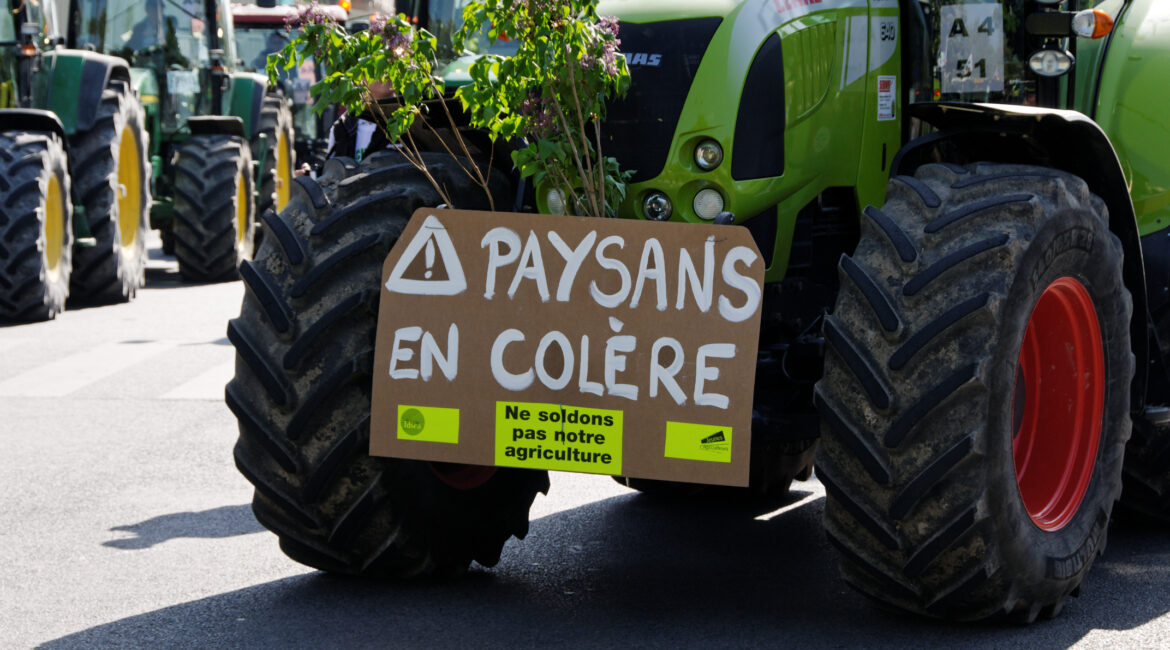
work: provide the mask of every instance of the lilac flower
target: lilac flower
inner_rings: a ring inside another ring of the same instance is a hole
[[[368,31],[374,35],[382,35],[388,22],[388,17],[380,14],[375,14],[370,21]]]
[[[525,118],[524,123],[528,137],[543,138],[551,134],[554,128],[555,124],[549,100],[534,93],[520,105],[518,113]]]
[[[303,6],[295,16],[287,16],[284,21],[286,29],[290,29],[308,24],[321,25],[336,22],[315,0],[307,5]]]
[[[618,36],[620,27],[618,18],[611,16],[604,16],[599,19],[598,26],[602,31],[606,31],[616,38]]]
[[[387,47],[395,58],[401,58],[408,52],[412,44],[413,38],[413,31],[400,31],[396,29],[392,29],[383,32],[383,37],[386,42]]]
[[[617,49],[620,44],[620,40],[613,40],[605,43],[602,48],[602,55],[601,59],[608,75],[612,77],[618,75],[617,56]]]

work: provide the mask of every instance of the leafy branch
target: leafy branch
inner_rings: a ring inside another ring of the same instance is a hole
[[[538,187],[556,189],[571,213],[598,216],[612,214],[624,197],[630,172],[622,172],[614,158],[603,157],[600,124],[604,119],[606,99],[626,93],[630,79],[624,58],[618,53],[618,21],[596,15],[596,0],[475,0],[467,6],[452,41],[456,52],[481,50],[485,36],[490,45],[503,40],[517,45],[514,56],[483,54],[469,68],[471,83],[454,91],[470,127],[483,131],[494,143],[500,140],[517,144],[511,159],[523,177],[531,177]],[[492,202],[486,170],[476,162],[451,109],[443,79],[437,75],[439,42],[431,33],[415,27],[403,16],[374,21],[368,30],[351,34],[330,18],[314,3],[305,7],[295,20],[300,33],[268,61],[267,71],[271,79],[312,57],[328,72],[311,90],[317,112],[334,103],[358,115],[368,114],[400,153],[431,182],[445,203],[453,206],[449,192],[428,172],[418,137],[427,132]],[[452,137],[444,137],[431,119],[443,119]]]

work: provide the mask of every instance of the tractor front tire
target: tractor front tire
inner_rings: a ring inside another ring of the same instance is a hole
[[[972,166],[926,165],[913,176],[891,180],[885,208],[866,208],[857,252],[840,260],[841,293],[823,332],[830,348],[816,393],[823,420],[817,473],[828,493],[823,524],[839,555],[844,579],[864,594],[897,609],[956,621],[1003,617],[1023,622],[1056,615],[1104,548],[1110,515],[1121,488],[1122,455],[1130,432],[1129,389],[1135,366],[1129,336],[1133,301],[1122,281],[1122,245],[1109,229],[1105,205],[1081,179],[1058,170],[1020,165],[977,164]]]
[[[57,135],[50,133],[13,131],[2,131],[0,135],[0,318],[13,321],[41,321],[51,319],[63,310],[69,293],[72,243],[72,204],[70,200],[70,179],[64,147]]]
[[[175,168],[175,191],[173,232],[175,253],[182,278],[196,282],[217,282],[237,279],[239,264],[252,257],[256,225],[251,152],[245,141],[237,136],[211,134],[193,136],[180,147]]]
[[[229,323],[228,335],[237,350],[236,375],[226,388],[226,403],[238,419],[240,434],[234,452],[237,468],[255,487],[253,510],[259,522],[278,535],[283,552],[299,562],[326,571],[395,579],[462,573],[472,561],[488,567],[497,563],[506,539],[527,535],[529,509],[537,492],[547,492],[548,473],[506,468],[495,469],[369,456],[373,356],[383,261],[415,210],[441,202],[431,185],[395,151],[372,155],[357,170],[333,163],[318,182],[306,177],[297,177],[289,206],[280,215],[268,213],[264,219],[266,233],[255,261],[243,263],[240,271],[247,289],[240,316]],[[485,207],[483,191],[468,182],[447,156],[428,156],[428,172],[447,187],[457,205],[469,209]],[[492,182],[497,205],[508,199],[507,184],[497,178]]]
[[[292,112],[283,96],[274,94],[265,95],[260,116],[257,136],[264,134],[267,140],[267,152],[260,171],[256,210],[258,215],[262,215],[269,211],[280,212],[288,202],[292,188],[295,159],[293,121]],[[259,136],[252,143],[253,161],[260,158]]]
[[[96,241],[95,245],[76,248],[71,279],[73,296],[96,302],[121,302],[131,300],[145,281],[145,246],[151,203],[150,183],[151,173],[143,110],[125,81],[110,81],[110,87],[103,91],[96,119],[92,128],[73,137],[70,148],[75,202],[82,207],[91,234]]]

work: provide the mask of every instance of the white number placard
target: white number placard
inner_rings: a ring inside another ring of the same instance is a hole
[[[947,93],[1002,92],[1004,87],[1004,43],[1002,6],[997,3],[978,3],[941,6],[940,21],[941,38],[938,62],[941,72],[941,91]]]

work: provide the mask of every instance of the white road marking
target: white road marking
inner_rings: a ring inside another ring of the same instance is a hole
[[[57,397],[64,396],[101,380],[129,367],[147,360],[175,347],[178,342],[144,341],[140,342],[122,342],[106,344],[47,363],[0,382],[0,397]]]
[[[195,400],[202,399],[220,401],[224,400],[224,393],[225,385],[234,377],[235,365],[234,360],[213,367],[162,395],[160,399],[182,399]]]

